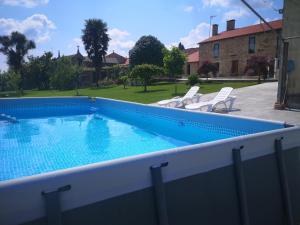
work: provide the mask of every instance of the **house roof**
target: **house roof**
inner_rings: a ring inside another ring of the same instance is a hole
[[[188,55],[187,60],[188,63],[199,62],[199,52],[197,48],[197,51],[194,52]]]
[[[105,56],[106,62],[109,63],[122,64],[126,61],[126,58],[114,52],[112,52],[112,53]]]
[[[129,65],[129,58],[126,58],[125,63],[124,61],[124,65]]]
[[[225,31],[220,33],[205,40],[200,42],[199,44],[203,43],[216,41],[225,39],[237,37],[242,36],[269,31],[270,29],[266,24],[262,23],[262,24],[253,25],[245,27],[239,28],[233,29],[235,30]],[[273,27],[273,29],[277,30],[282,28],[282,20],[275,20],[268,23]]]
[[[193,53],[199,50],[198,46],[197,48],[190,48],[184,49],[184,52],[188,55]]]

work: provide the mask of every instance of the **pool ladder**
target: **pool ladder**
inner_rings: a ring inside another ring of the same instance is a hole
[[[17,118],[3,113],[1,114],[0,115],[0,119],[5,120],[12,123],[17,123],[18,122]]]

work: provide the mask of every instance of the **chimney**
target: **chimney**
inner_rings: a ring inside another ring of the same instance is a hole
[[[235,28],[235,21],[233,18],[232,20],[228,20],[227,23],[227,31],[234,30]]]
[[[214,36],[218,34],[218,24],[213,24],[212,27],[212,36]]]

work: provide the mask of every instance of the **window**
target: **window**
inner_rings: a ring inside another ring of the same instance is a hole
[[[255,36],[250,36],[249,39],[248,53],[255,53]]]
[[[215,43],[213,46],[213,57],[216,57],[214,58],[219,57],[219,43]]]

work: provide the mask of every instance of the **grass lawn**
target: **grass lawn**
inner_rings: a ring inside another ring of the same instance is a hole
[[[143,87],[139,86],[130,86],[125,89],[121,86],[117,86],[98,88],[89,88],[79,89],[79,95],[84,96],[98,97],[102,97],[123,100],[136,102],[143,103],[152,103],[156,102],[160,100],[171,98],[175,96],[174,91],[174,84],[166,83],[161,83],[149,86],[147,92],[143,92]],[[204,83],[200,84],[200,93],[209,93],[219,91],[223,87],[230,86],[228,87],[238,88],[257,84],[254,82],[213,82],[211,83]],[[39,91],[37,90],[26,90],[22,97],[37,97],[60,96],[76,96],[75,90],[62,91],[52,90]],[[177,96],[184,95],[189,88],[189,86],[183,83],[177,84]],[[0,97],[16,97],[16,94],[13,92],[0,92]]]

